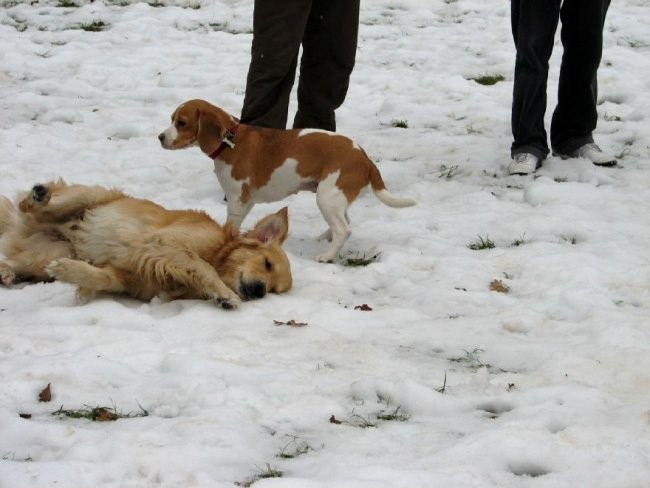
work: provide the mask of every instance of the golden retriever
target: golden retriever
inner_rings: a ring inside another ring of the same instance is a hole
[[[0,264],[4,284],[9,284],[17,275],[38,279],[48,276],[78,286],[78,296],[86,301],[99,292],[123,293],[146,301],[162,293],[171,298],[192,298],[211,299],[225,309],[236,309],[242,300],[260,298],[269,293],[282,293],[291,288],[292,279],[289,261],[281,246],[288,234],[288,213],[286,207],[262,219],[250,232],[240,235],[228,224],[222,227],[204,212],[192,210],[168,210],[148,200],[133,198],[118,190],[99,186],[69,185],[60,180],[37,186],[19,204],[20,214],[3,199],[0,206],[0,230],[3,234],[3,251],[8,258]]]

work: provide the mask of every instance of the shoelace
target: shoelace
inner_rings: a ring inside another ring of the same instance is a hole
[[[515,155],[515,161],[517,164],[524,163],[528,157],[526,153],[520,153]]]

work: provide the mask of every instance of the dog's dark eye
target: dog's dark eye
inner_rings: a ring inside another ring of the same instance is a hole
[[[265,265],[266,271],[272,271],[273,267],[272,263],[267,259],[265,259]]]
[[[186,121],[180,120],[177,121],[177,126],[180,127],[185,127],[186,125]]]

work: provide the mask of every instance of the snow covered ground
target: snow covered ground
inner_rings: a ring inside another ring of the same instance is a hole
[[[383,206],[369,193],[351,208],[353,231],[342,257],[380,256],[367,267],[317,264],[313,259],[325,246],[314,239],[325,227],[311,193],[289,197],[291,234],[285,246],[293,264],[294,288],[287,294],[244,304],[238,312],[225,312],[203,301],[142,302],[105,296],[85,305],[75,304],[73,287],[58,282],[0,289],[0,487],[215,487],[241,485],[292,487],[565,487],[640,488],[650,486],[650,19],[648,0],[616,0],[609,11],[600,81],[598,143],[620,155],[621,168],[596,168],[584,161],[549,158],[535,177],[507,177],[514,50],[509,30],[509,2],[502,0],[375,0],[362,2],[360,45],[348,99],[338,113],[339,131],[356,139],[377,162],[392,192],[418,199],[418,206],[398,210]],[[59,175],[72,182],[112,185],[172,208],[201,208],[223,221],[226,211],[210,161],[198,150],[162,151],[155,136],[167,126],[172,110],[186,98],[206,98],[238,116],[242,104],[251,40],[252,0],[196,0],[156,3],[74,1],[79,7],[61,7],[65,2],[2,0],[0,14],[0,194],[9,195]],[[51,412],[105,407],[127,416],[112,423],[71,418]],[[560,45],[551,62],[549,114],[555,101]],[[246,225],[286,204],[257,205]],[[484,75],[503,75],[505,80],[488,87],[471,80]],[[39,403],[39,392],[50,382],[53,400]],[[481,240],[494,242],[494,249],[474,250],[467,247]],[[274,321],[307,323],[301,327],[275,325]]]

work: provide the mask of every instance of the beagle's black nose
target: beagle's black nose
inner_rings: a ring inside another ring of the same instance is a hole
[[[161,143],[164,142],[165,138],[165,134],[164,133],[160,133],[158,136],[158,138]]]

